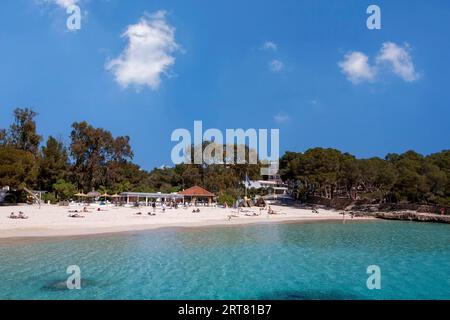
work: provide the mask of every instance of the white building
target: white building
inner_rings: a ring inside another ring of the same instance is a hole
[[[244,185],[249,189],[272,189],[274,194],[279,195],[283,195],[287,194],[288,189],[286,185],[280,181],[268,180],[258,180],[254,181],[250,180],[246,182],[244,182]]]

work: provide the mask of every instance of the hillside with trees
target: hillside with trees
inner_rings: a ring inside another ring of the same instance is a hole
[[[336,198],[365,199],[380,203],[394,203],[405,202],[412,203],[450,205],[450,149],[427,156],[421,155],[413,151],[408,151],[402,154],[389,154],[384,158],[357,159],[353,155],[333,149],[314,148],[303,153],[287,152],[280,160],[280,171],[282,178],[290,184],[294,192],[294,196],[299,199],[306,199],[310,196],[318,196],[330,199]]]
[[[126,191],[145,192],[176,192],[198,184],[218,195],[221,200],[231,201],[244,195],[243,182],[247,173],[251,179],[260,179],[260,163],[255,165],[247,164],[231,165],[209,160],[200,164],[186,163],[172,167],[156,168],[149,172],[132,162],[134,154],[128,136],[114,137],[112,133],[102,128],[96,128],[86,122],[73,122],[70,137],[70,143],[66,146],[61,140],[51,136],[43,143],[42,136],[38,133],[35,119],[37,115],[33,110],[17,108],[14,112],[14,121],[9,128],[0,129],[0,186],[7,186],[20,190],[26,187],[30,189],[48,191],[47,199],[53,201],[70,199],[79,191],[88,192],[95,189],[102,193],[114,194]],[[401,154],[389,154],[384,158],[357,159],[354,155],[333,149],[314,148],[303,153],[287,152],[280,159],[280,175],[290,186],[294,197],[300,200],[307,200],[309,196],[316,196],[332,199],[336,198],[363,199],[380,203],[397,203],[402,202],[430,204],[450,205],[450,150],[424,156],[412,151]],[[206,142],[201,146],[202,150],[210,146],[212,142]],[[250,150],[246,146],[246,157]],[[225,152],[226,146],[221,149]]]

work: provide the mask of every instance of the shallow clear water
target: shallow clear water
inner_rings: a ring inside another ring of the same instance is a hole
[[[377,221],[373,222],[292,224],[279,224],[191,229],[164,229],[153,231],[71,239],[51,239],[40,241],[0,242],[0,299],[450,299],[450,225],[402,222]],[[81,268],[82,290],[69,290],[65,287],[66,269],[69,265],[77,265]],[[369,290],[366,285],[368,276],[366,272],[368,265],[378,265],[381,269],[381,290]]]

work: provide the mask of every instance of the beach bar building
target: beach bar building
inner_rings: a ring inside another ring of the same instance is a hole
[[[157,201],[165,202],[169,201],[173,201],[177,202],[179,201],[183,201],[183,196],[176,193],[149,193],[129,192],[120,193],[119,198],[121,202],[126,202],[127,204],[134,203],[139,203],[145,201],[145,205],[149,205],[150,202]]]
[[[206,203],[210,206],[213,200],[214,200],[216,196],[212,193],[199,186],[195,186],[178,193],[180,195],[184,197],[184,199],[194,204],[198,202]]]

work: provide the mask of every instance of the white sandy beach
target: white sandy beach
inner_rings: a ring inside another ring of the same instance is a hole
[[[272,209],[281,214],[270,215],[264,210],[260,216],[245,216],[251,212],[259,213],[259,208],[244,208],[244,212],[238,214],[237,210],[212,207],[199,207],[201,213],[192,213],[193,207],[186,209],[167,209],[164,213],[159,207],[156,211],[156,216],[151,216],[147,214],[152,211],[151,207],[130,208],[109,206],[101,208],[108,211],[96,211],[99,206],[91,206],[88,213],[80,213],[85,218],[68,218],[69,210],[75,208],[48,205],[44,205],[40,208],[36,206],[24,206],[0,207],[0,238],[43,237],[89,235],[107,233],[144,230],[166,227],[197,227],[219,225],[234,225],[255,223],[288,222],[301,222],[335,220],[343,221],[343,216],[338,211],[319,209],[319,213],[314,213],[310,210],[288,207],[272,206]],[[29,219],[11,219],[7,216],[12,212],[17,213],[21,210]],[[366,220],[371,218],[354,218],[354,220]],[[227,218],[231,215],[233,216],[231,221]],[[352,220],[346,215],[346,221]],[[143,215],[136,215],[139,211]]]

